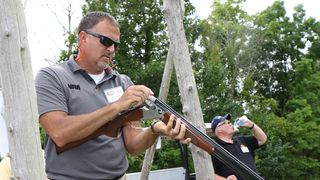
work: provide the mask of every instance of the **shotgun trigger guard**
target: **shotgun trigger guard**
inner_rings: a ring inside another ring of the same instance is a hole
[[[142,120],[147,120],[161,118],[163,115],[164,114],[162,110],[155,106],[148,106],[150,107],[145,106],[142,108],[143,114]]]

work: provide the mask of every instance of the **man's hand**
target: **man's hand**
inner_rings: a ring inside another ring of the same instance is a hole
[[[245,116],[246,120],[245,118],[245,123],[242,125],[240,126],[248,128],[252,127],[254,123],[249,119]]]
[[[118,106],[120,109],[120,111],[124,111],[129,109],[132,108],[142,105],[148,97],[153,95],[154,94],[151,89],[143,85],[133,85],[129,87],[128,87],[122,96],[115,102]]]
[[[226,178],[228,180],[237,180],[237,177],[235,175],[231,175]]]
[[[184,144],[189,144],[187,143],[191,142],[191,138],[185,138],[185,134],[186,130],[185,124],[182,124],[180,119],[175,117],[174,115],[171,115],[167,124],[167,125],[161,121],[162,122],[155,123],[153,127],[155,132],[165,136],[167,136],[173,139],[180,140],[181,143]],[[175,126],[173,129],[173,123],[175,120]]]

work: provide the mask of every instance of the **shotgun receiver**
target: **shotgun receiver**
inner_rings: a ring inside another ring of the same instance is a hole
[[[150,96],[146,101],[144,106],[136,107],[120,114],[113,120],[107,123],[97,130],[92,134],[85,138],[68,144],[62,147],[56,146],[57,154],[61,153],[69,149],[77,146],[101,135],[105,135],[115,137],[125,122],[134,121],[139,121],[142,119],[152,119],[161,117],[163,122],[166,124],[168,123],[170,115],[172,114],[181,120],[182,123],[185,124],[186,128],[185,138],[191,138],[191,143],[207,152],[209,154],[214,156],[230,168],[244,179],[249,180],[263,180],[263,178],[226,150],[215,141],[208,136],[193,125],[190,122],[168,105],[160,100],[152,96]],[[175,127],[175,121],[174,124]]]

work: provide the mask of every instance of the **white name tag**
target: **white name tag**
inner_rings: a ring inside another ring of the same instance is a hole
[[[122,96],[124,92],[123,91],[122,87],[120,86],[113,88],[104,90],[105,95],[109,103],[115,102],[117,100]]]
[[[245,153],[249,152],[249,150],[247,146],[243,145],[241,145],[241,149],[243,153]]]

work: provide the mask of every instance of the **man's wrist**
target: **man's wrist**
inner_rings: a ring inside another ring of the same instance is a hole
[[[153,121],[150,127],[151,130],[153,134],[155,134],[159,135],[159,132],[156,132],[154,126],[155,124],[161,121],[162,120],[156,120],[154,121]]]
[[[251,127],[248,128],[251,130],[255,127],[255,126],[254,122]]]

